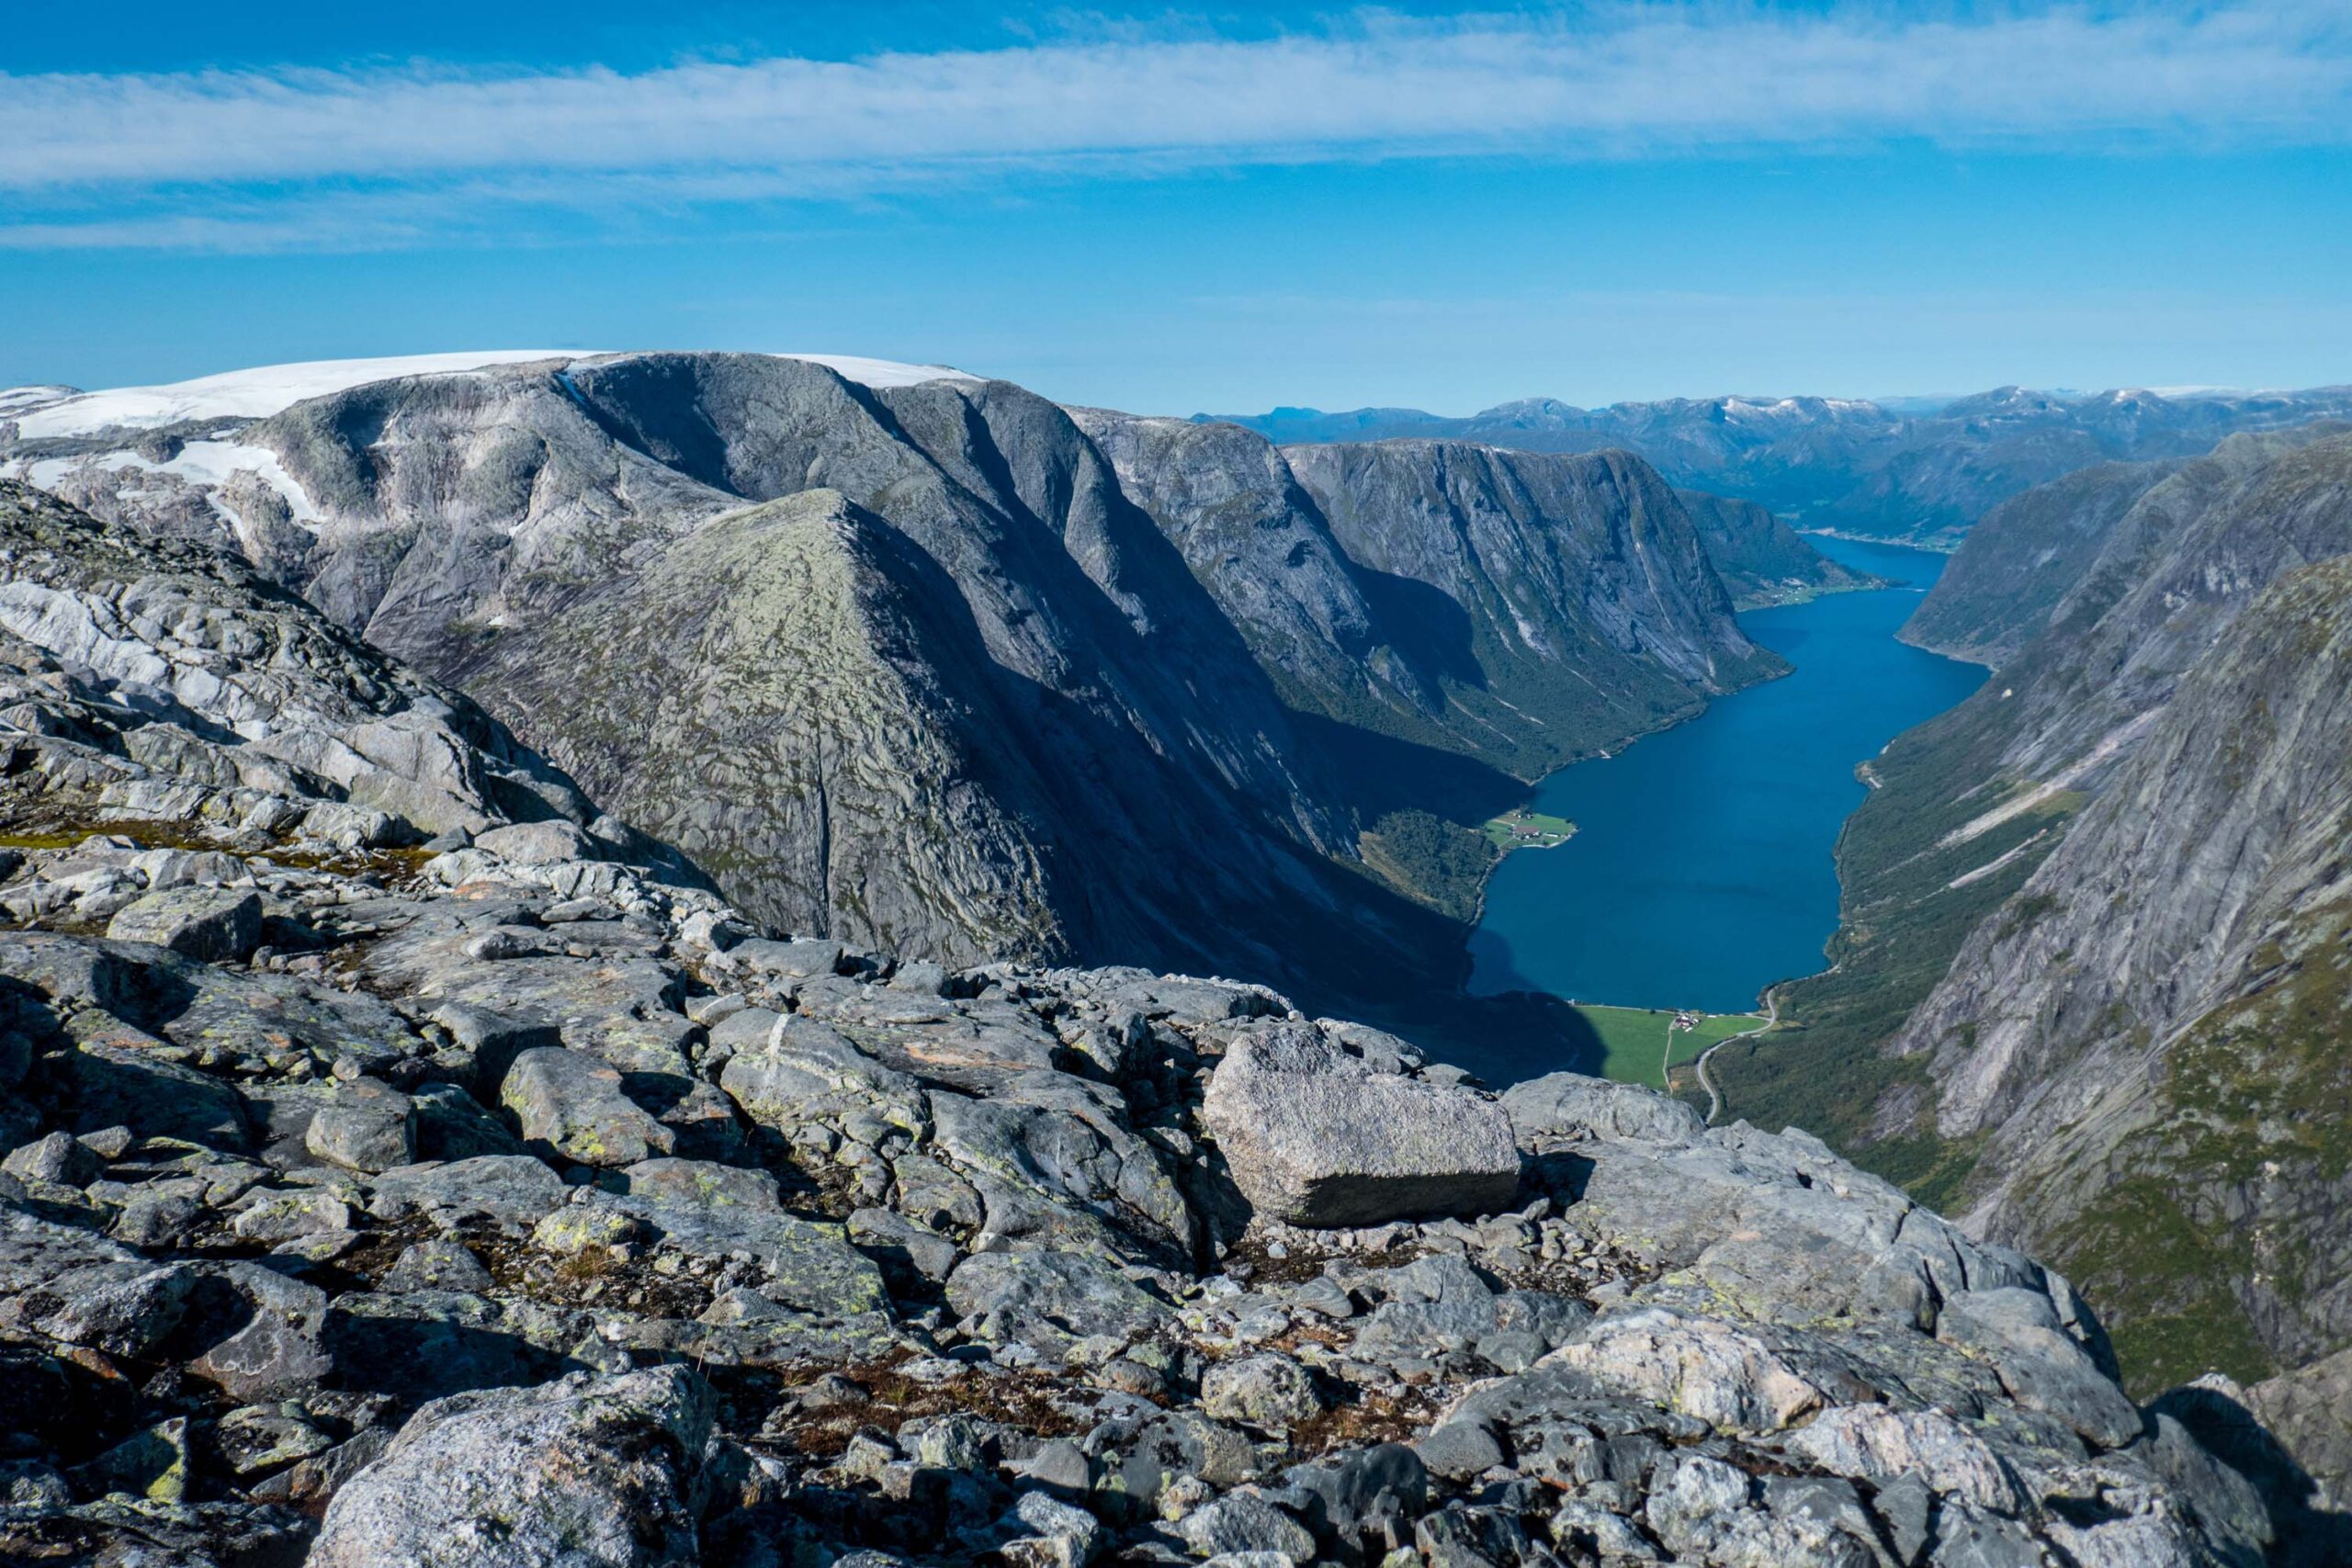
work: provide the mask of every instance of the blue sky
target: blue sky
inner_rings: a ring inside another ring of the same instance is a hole
[[[0,382],[140,383],[277,360],[508,346],[774,348],[942,361],[1017,379],[1057,398],[1157,412],[1400,402],[1456,412],[1536,393],[1581,401],[1733,391],[1880,395],[2027,385],[2311,385],[2352,377],[2352,15],[2333,0],[2158,6],[1645,6],[993,11],[924,4],[682,6],[421,4],[400,7],[43,6],[12,17],[0,96]]]

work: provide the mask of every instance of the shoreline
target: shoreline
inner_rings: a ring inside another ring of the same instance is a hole
[[[1951,545],[1943,546],[1910,539],[1899,539],[1832,528],[1807,528],[1790,523],[1791,530],[1804,536],[1834,538],[1849,542],[1915,550],[1949,557],[1957,549],[1962,536],[1954,536]]]

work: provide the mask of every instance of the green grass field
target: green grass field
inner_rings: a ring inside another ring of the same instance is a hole
[[[1582,1005],[1576,1010],[1592,1025],[1605,1051],[1600,1075],[1610,1079],[1659,1088],[1662,1084],[1672,1010],[1650,1010]],[[1758,1015],[1706,1015],[1692,1031],[1673,1032],[1671,1066],[1690,1063],[1709,1046],[1724,1038],[1756,1028],[1762,1021]]]
[[[1565,842],[1577,831],[1574,822],[1559,817],[1521,809],[1493,818],[1482,825],[1482,830],[1498,851],[1507,852],[1518,848],[1550,848]]]

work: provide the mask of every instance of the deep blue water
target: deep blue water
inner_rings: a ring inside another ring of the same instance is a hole
[[[1491,877],[1482,922],[1471,938],[1474,993],[1539,989],[1577,1001],[1732,1011],[1753,1008],[1766,984],[1818,971],[1839,909],[1833,852],[1839,827],[1866,793],[1853,770],[1897,733],[1960,702],[1982,682],[1982,669],[1908,648],[1892,637],[1945,564],[1942,555],[1894,547],[1815,538],[1825,555],[1905,585],[1750,612],[1740,618],[1749,636],[1791,660],[1794,673],[1716,702],[1698,719],[1640,740],[1615,757],[1569,766],[1538,786],[1534,808],[1572,818],[1580,829],[1566,846],[1510,855]]]

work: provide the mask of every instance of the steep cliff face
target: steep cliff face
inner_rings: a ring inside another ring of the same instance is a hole
[[[1783,671],[1784,663],[1741,635],[1689,515],[1653,468],[1621,452],[1577,458],[1532,455],[1453,443],[1403,441],[1286,448],[1284,456],[1345,552],[1396,608],[1395,620],[1418,631],[1417,652],[1446,686],[1453,728],[1492,755],[1506,736],[1514,772],[1531,777],[1620,736],[1630,736],[1694,710],[1705,697]]]
[[[1971,548],[2013,552],[1984,562],[1940,607],[1947,635],[1996,647],[2020,629],[1987,583],[2023,582],[2034,568],[2071,577],[2037,633],[1968,704],[1894,742],[1871,766],[1883,784],[1849,825],[1840,853],[1847,907],[1831,974],[1785,988],[1782,1008],[1814,1028],[1794,1045],[1730,1053],[1716,1071],[1743,1115],[1805,1114],[1816,1106],[1846,1145],[1939,1198],[1964,1201],[1981,1231],[2037,1246],[2093,1282],[2110,1310],[2127,1372],[2143,1387],[2218,1368],[2251,1382],[2352,1343],[2352,1259],[2340,1233],[2352,1123],[2341,1108],[2352,1067],[2344,1013],[2352,908],[2342,854],[2352,782],[2352,728],[2343,698],[2352,592],[2352,434],[2337,428],[2237,438],[2162,477],[2102,527],[2129,473],[2071,487],[2092,515],[2030,529],[2039,499]]]
[[[1998,505],[1975,523],[1900,635],[1905,641],[1951,657],[1996,667],[2011,660],[2045,627],[2058,604],[2093,566],[2126,513],[2180,467],[2175,460],[2135,464],[2099,464],[2036,488]]]
[[[1460,419],[1406,410],[1365,410],[1334,415],[1292,409],[1238,421],[1287,442],[1449,437],[1534,451],[1585,452],[1615,447],[1640,453],[1680,485],[1756,501],[1814,527],[1948,547],[1995,505],[2029,490],[2095,464],[2195,456],[2232,434],[2287,428],[2318,419],[2352,417],[2352,389],[2335,387],[2291,392],[2162,394],[2136,388],[2083,396],[2045,394],[2009,386],[1935,408],[1883,406],[1865,400],[1813,397],[1680,399],[1587,409],[1543,398],[1510,402]]]
[[[2246,1380],[2352,1345],[2352,1243],[2340,1220],[2352,1193],[2352,871],[2344,861],[2352,806],[2352,558],[2291,572],[2233,620],[2114,777],[2016,897],[1973,934],[1943,982],[1906,1024],[1894,1048],[1928,1056],[1937,1130],[1947,1138],[1982,1137],[1972,1221],[1986,1232],[2046,1247],[2099,1282],[2144,1371],[2204,1371],[2192,1359],[2212,1357]]]
[[[1846,592],[1883,585],[1883,580],[1829,559],[1766,508],[1754,502],[1684,490],[1676,491],[1700,536],[1702,544],[1737,611],[1798,602],[1826,592]]]
[[[1577,458],[1499,453],[1458,443],[1409,442],[1279,449],[1239,427],[1083,411],[1079,417],[1295,705],[1342,722],[1478,758],[1529,779],[1690,710],[1706,697],[1785,668],[1740,634],[1694,525],[1645,464],[1619,456]]]

